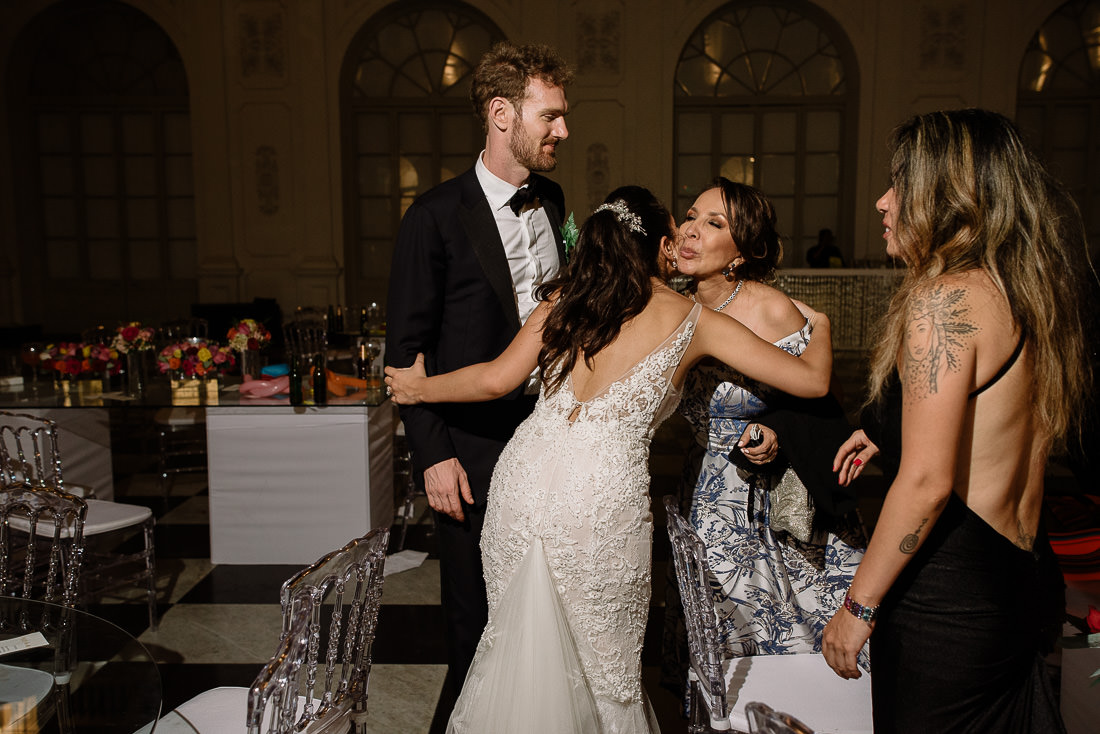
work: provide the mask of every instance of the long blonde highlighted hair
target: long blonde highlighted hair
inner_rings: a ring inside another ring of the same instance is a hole
[[[891,177],[897,208],[893,237],[907,265],[907,273],[882,321],[871,364],[869,401],[879,400],[895,366],[904,335],[909,302],[922,285],[939,276],[979,269],[986,271],[1007,300],[1015,323],[1029,346],[1034,365],[1033,384],[1037,426],[1053,449],[1060,449],[1066,435],[1080,430],[1080,407],[1086,403],[1093,384],[1082,316],[1091,271],[1081,216],[1071,198],[1024,144],[1016,127],[1004,116],[982,109],[931,112],[911,119],[893,131]]]

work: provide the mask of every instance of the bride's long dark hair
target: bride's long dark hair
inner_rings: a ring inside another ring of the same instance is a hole
[[[620,205],[637,218],[644,233],[631,230],[628,217],[609,208],[594,212],[581,227],[576,245],[568,264],[552,279],[539,286],[535,296],[540,300],[554,300],[553,306],[544,324],[538,361],[548,393],[556,391],[581,357],[591,367],[593,357],[616,338],[623,324],[640,313],[648,303],[652,293],[651,278],[658,277],[657,257],[662,237],[673,237],[673,223],[669,211],[648,189],[638,186],[623,186],[609,193],[604,204]]]

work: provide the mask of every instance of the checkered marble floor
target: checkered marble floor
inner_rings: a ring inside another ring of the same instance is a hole
[[[160,619],[159,630],[150,630],[142,592],[138,591],[91,605],[89,611],[113,621],[141,640],[160,666],[165,712],[204,690],[222,685],[248,686],[275,649],[280,629],[279,588],[300,567],[287,565],[214,565],[210,563],[208,496],[204,474],[184,474],[176,478],[167,499],[162,497],[153,470],[156,455],[140,425],[131,420],[113,428],[116,500],[149,505],[157,516],[156,541]],[[439,567],[429,513],[421,502],[409,527],[405,548],[428,554],[419,567],[386,576],[370,681],[369,732],[443,733],[453,702],[447,685],[442,611],[439,602]],[[687,722],[679,716],[677,697],[659,685],[661,629],[669,552],[661,497],[675,489],[691,433],[684,422],[676,416],[658,430],[651,456],[652,487],[655,524],[652,604],[643,653],[643,680],[664,734],[687,732]],[[865,523],[873,527],[885,488],[870,466],[860,489],[860,507]],[[1100,582],[1072,584],[1067,594],[1069,613],[1083,617],[1089,603],[1100,607]]]
[[[138,638],[159,664],[166,712],[204,690],[223,685],[248,686],[275,649],[280,633],[279,589],[283,581],[301,568],[289,565],[215,565],[210,562],[208,495],[205,474],[185,474],[175,477],[167,500],[162,495],[154,472],[155,456],[132,423],[113,427],[115,462],[115,500],[149,505],[157,516],[156,538],[159,629],[150,630],[142,592],[137,589],[89,606],[89,611],[111,620]],[[453,701],[444,684],[447,672],[442,613],[439,598],[439,564],[428,510],[421,500],[409,527],[405,547],[428,555],[419,567],[386,576],[370,681],[369,732],[443,732]],[[643,657],[645,683],[664,732],[687,732],[687,723],[679,716],[677,698],[658,684],[665,576],[669,556],[660,497],[674,489],[689,434],[684,426],[662,432],[655,441],[653,454],[655,527],[654,598]],[[396,547],[400,519],[390,542]]]

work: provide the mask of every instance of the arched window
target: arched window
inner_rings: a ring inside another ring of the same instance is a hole
[[[484,134],[474,117],[468,97],[471,75],[479,59],[503,34],[488,18],[474,8],[453,2],[398,2],[366,24],[349,51],[341,86],[344,129],[346,212],[345,270],[348,302],[384,301],[393,246],[402,214],[417,195],[472,166],[484,143]]]
[[[847,162],[853,159],[857,81],[851,50],[837,25],[806,2],[730,2],[706,19],[691,36],[680,55],[675,78],[675,207],[680,216],[711,179],[719,175],[761,188],[774,203],[785,244],[785,266],[805,267],[805,251],[815,243],[819,229],[832,228],[842,249],[851,255],[852,217],[848,200],[853,175]]]
[[[1029,44],[1020,68],[1017,122],[1034,146],[1041,152],[1051,171],[1073,194],[1082,212],[1091,249],[1095,253],[1100,247],[1100,0],[1073,0],[1064,4],[1044,22]]]
[[[41,321],[47,331],[73,332],[95,325],[133,318],[153,322],[185,313],[198,293],[188,87],[181,58],[167,34],[148,17],[122,2],[95,0],[58,4],[37,18],[21,35],[13,60],[12,95],[22,112],[14,123],[17,176],[25,184],[20,191],[20,269],[24,286],[24,309],[28,320]]]

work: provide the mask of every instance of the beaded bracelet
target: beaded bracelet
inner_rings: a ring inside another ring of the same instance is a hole
[[[859,603],[852,599],[850,595],[846,594],[843,605],[852,615],[865,622],[870,623],[876,619],[879,609],[879,605],[871,606],[866,606]]]

